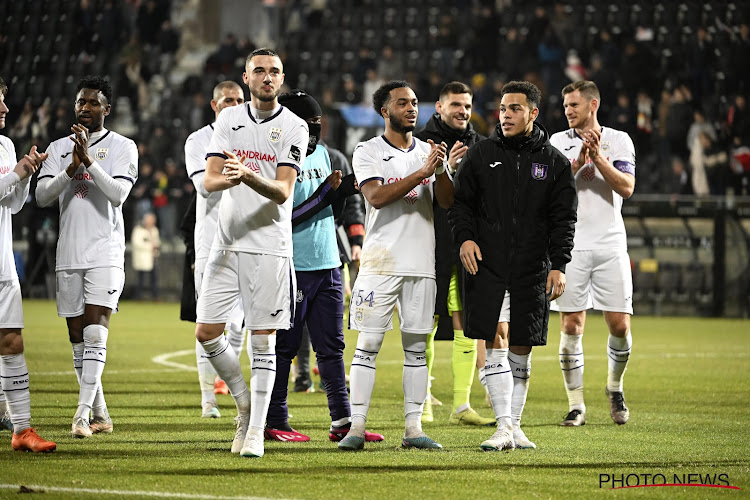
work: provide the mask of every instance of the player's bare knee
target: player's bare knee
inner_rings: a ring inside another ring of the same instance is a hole
[[[568,315],[564,315],[562,319],[562,330],[564,334],[571,335],[583,335],[584,331],[584,320],[581,315],[573,314]]]
[[[10,329],[0,329],[0,355],[13,355],[23,353],[23,342],[20,330]]]
[[[224,324],[218,324],[213,325],[209,324],[199,323],[196,325],[195,338],[200,342],[205,342],[214,339],[223,333],[224,329]]]

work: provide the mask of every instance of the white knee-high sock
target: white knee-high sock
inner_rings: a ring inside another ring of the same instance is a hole
[[[360,332],[350,370],[350,399],[352,422],[350,433],[360,437],[364,437],[366,419],[375,382],[376,366],[376,359],[384,338],[384,333],[372,333]]]
[[[251,413],[249,427],[262,430],[265,426],[266,419],[276,375],[276,355],[275,351],[276,341],[276,335],[261,335],[253,334],[250,341],[253,353],[251,370]]]
[[[485,372],[487,387],[498,424],[498,428],[511,426],[511,402],[513,390],[513,379],[508,360],[508,348],[488,348],[486,351],[486,359]]]
[[[98,387],[101,386],[101,379],[106,361],[106,344],[108,336],[108,329],[102,325],[88,325],[83,329],[84,345],[84,349],[80,385],[78,408],[75,417],[87,417],[89,412],[93,407]]]
[[[513,389],[511,403],[511,418],[513,426],[520,426],[523,411],[527,398],[530,380],[531,366],[531,353],[524,355],[516,354],[510,351],[508,353],[508,360],[512,370],[513,384]]]
[[[226,339],[225,335],[221,334],[215,338],[201,343],[207,358],[216,372],[226,383],[238,409],[238,412],[245,413],[250,412],[250,397],[247,385],[241,371],[239,362],[234,352]]]
[[[402,332],[402,344],[404,351],[403,380],[402,381],[404,393],[406,437],[410,438],[417,437],[422,434],[421,421],[424,402],[427,396],[429,379],[428,369],[426,361],[426,336],[422,334],[417,334]]]
[[[0,371],[3,375],[1,380],[0,387],[5,394],[12,424],[14,428],[14,432],[17,434],[29,428],[31,419],[30,408],[29,376],[23,352],[19,354],[7,355],[0,356]]]
[[[559,360],[569,403],[569,411],[578,410],[585,413],[585,409],[583,389],[584,359],[582,335],[571,335],[561,332],[559,351]]]
[[[630,355],[632,344],[632,337],[629,330],[627,334],[624,338],[616,337],[610,334],[609,336],[607,349],[608,359],[608,371],[607,386],[610,391],[615,392],[623,392],[623,376],[626,369]]]
[[[84,342],[72,343],[73,361],[73,365],[80,388],[83,362],[84,346]],[[108,413],[101,383],[97,388],[92,408],[92,413],[96,416],[108,417]]]
[[[229,322],[226,326],[225,334],[232,348],[236,354],[238,358],[242,355],[241,354],[245,340],[245,329],[242,328],[241,324],[236,324]]]
[[[205,405],[208,402],[216,403],[216,398],[214,392],[214,381],[217,374],[215,370],[211,364],[201,343],[196,339],[195,349],[196,351],[196,358],[201,394],[201,406]]]

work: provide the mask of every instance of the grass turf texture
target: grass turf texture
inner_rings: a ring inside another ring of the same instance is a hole
[[[539,449],[497,453],[480,452],[479,444],[493,433],[493,429],[448,425],[452,391],[450,342],[436,342],[433,392],[445,405],[434,408],[435,422],[423,425],[427,434],[445,446],[443,451],[400,450],[403,429],[402,352],[397,332],[389,332],[380,355],[368,429],[385,434],[384,443],[367,443],[363,452],[340,452],[327,436],[329,421],[325,394],[289,394],[292,427],[311,436],[310,443],[266,442],[266,455],[260,460],[229,454],[235,410],[230,396],[218,396],[222,419],[201,419],[197,372],[154,363],[153,356],[178,351],[191,351],[168,360],[188,367],[194,367],[193,325],[179,321],[177,304],[124,303],[112,320],[104,380],[105,394],[115,426],[114,433],[77,441],[68,435],[78,393],[64,321],[56,316],[54,302],[26,301],[24,338],[31,379],[32,421],[43,437],[57,441],[57,452],[45,456],[11,451],[9,431],[0,432],[0,485],[47,485],[43,498],[115,498],[114,493],[80,491],[84,489],[227,497],[308,498],[496,498],[510,494],[518,498],[653,498],[736,498],[750,496],[750,418],[750,322],[737,320],[635,317],[633,324],[634,350],[625,379],[626,399],[632,413],[629,424],[617,427],[610,419],[604,389],[607,368],[605,324],[600,316],[590,315],[585,338],[587,424],[579,429],[558,426],[568,409],[557,358],[558,318],[553,313],[548,346],[533,349],[531,386],[523,422],[525,431]],[[660,474],[672,482],[674,474],[727,474],[731,485],[742,487],[742,491],[692,487],[640,488],[613,491],[599,486],[600,474]],[[484,391],[475,380],[471,405],[486,417],[493,414],[484,404]],[[351,361],[357,332],[347,332],[346,364]],[[18,488],[2,487],[0,497],[16,497]],[[242,363],[249,381],[248,357],[243,352]],[[77,491],[58,491],[51,488],[72,488]]]

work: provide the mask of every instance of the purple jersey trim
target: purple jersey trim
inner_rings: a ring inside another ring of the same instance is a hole
[[[382,135],[381,138],[390,146],[400,151],[404,151],[403,149],[399,148],[391,143],[385,136],[386,135]],[[410,147],[408,148],[407,152],[409,152],[413,150],[416,146],[416,140],[412,138],[412,143]]]
[[[295,169],[299,175],[301,169],[298,165],[291,163],[285,162],[281,162],[277,164],[277,168],[283,166],[291,167]]]
[[[329,183],[325,183],[325,185],[321,191],[315,199],[309,200],[304,204],[293,210],[292,215],[292,220],[298,217],[324,201],[325,196],[332,188]]]
[[[374,178],[370,178],[366,179],[360,183],[359,182],[360,189],[365,184],[371,181],[378,180],[382,182],[384,182],[384,178],[380,177],[372,177]]]
[[[620,171],[635,176],[635,167],[632,163],[625,161],[618,160],[613,163],[613,165],[616,169]]]
[[[126,176],[115,176],[112,178],[117,179],[125,179],[129,181],[134,185],[135,184],[135,180],[133,178]]]
[[[205,172],[205,169],[200,169],[202,170],[198,170],[189,175],[190,179],[191,178],[195,175]]]
[[[207,153],[205,159],[207,159],[210,157],[220,157],[224,159],[228,159],[228,156],[227,156],[222,153]]]

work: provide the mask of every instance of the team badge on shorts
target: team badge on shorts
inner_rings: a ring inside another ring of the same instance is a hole
[[[357,310],[355,314],[356,321],[358,322],[362,322],[363,318],[363,313],[361,310]]]
[[[300,303],[302,302],[304,297],[303,294],[302,290],[297,290],[296,295],[295,301],[296,303]]]
[[[272,142],[279,142],[281,135],[282,130],[279,128],[271,128],[269,132],[268,139]]]
[[[547,178],[547,174],[548,166],[543,164],[537,163],[532,163],[531,170],[531,175],[532,179],[537,180],[544,180]]]
[[[108,148],[98,148],[96,151],[95,156],[97,160],[103,160],[107,158],[108,154]]]

